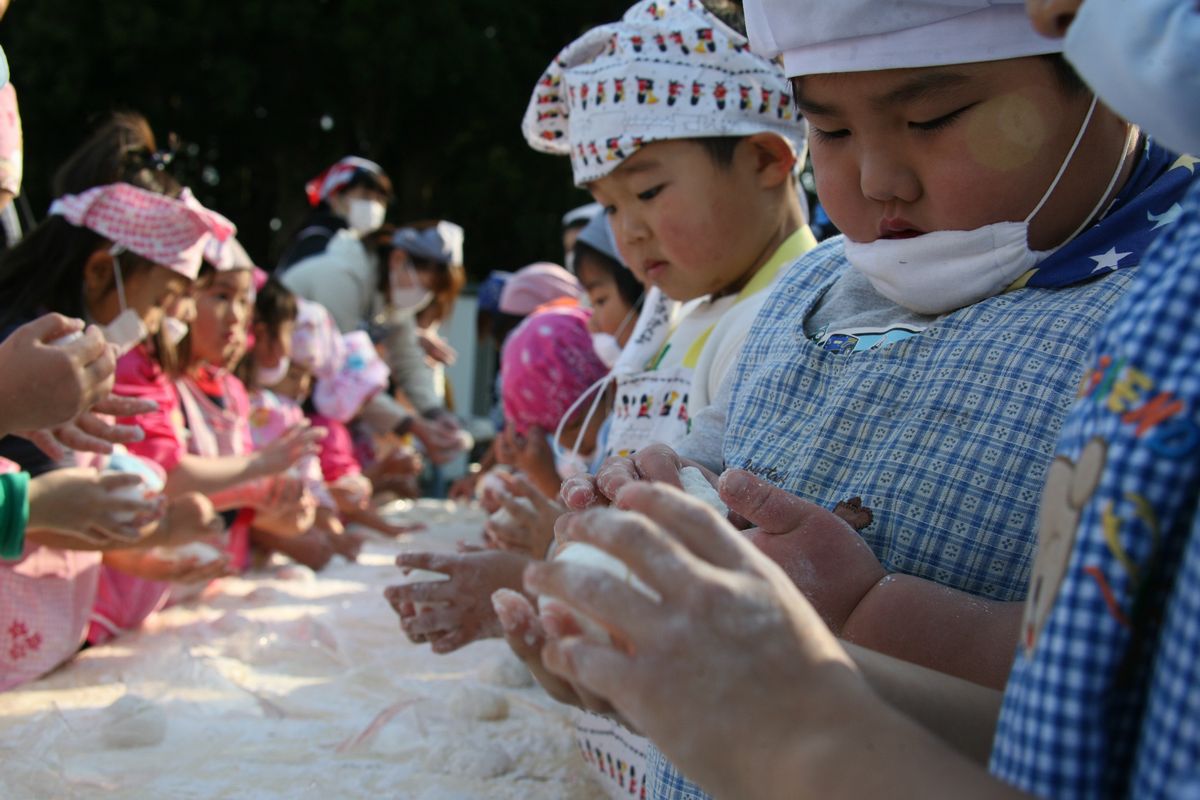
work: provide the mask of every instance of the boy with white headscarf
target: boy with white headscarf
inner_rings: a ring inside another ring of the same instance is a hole
[[[647,513],[654,523],[629,565],[650,581],[657,570],[693,577],[687,611],[722,602],[724,631],[701,622],[686,629],[671,625],[673,602],[630,621],[631,658],[575,641],[548,648],[547,660],[564,675],[611,699],[718,796],[748,798],[812,796],[1087,797],[1192,797],[1200,787],[1200,731],[1194,723],[1200,702],[1200,529],[1196,494],[1200,347],[1195,311],[1200,295],[1200,187],[1194,186],[1169,209],[1174,221],[1147,250],[1133,286],[1096,340],[1079,398],[1063,430],[1042,498],[1039,550],[1016,658],[1001,704],[998,694],[864,651],[844,651],[782,573],[713,519],[686,530],[674,520],[696,517],[685,499],[644,483],[622,492],[623,506]],[[1065,56],[1100,95],[1181,151],[1200,151],[1200,108],[1194,57],[1200,40],[1200,11],[1191,0],[1155,0],[1134,5],[1120,0],[1032,0],[1028,5],[1040,32],[1066,36]],[[613,528],[594,517],[584,538],[615,552],[631,552]],[[694,665],[663,697],[657,679],[665,655]],[[780,506],[784,492],[748,486],[743,472],[723,478],[724,489],[749,488],[756,502]],[[758,644],[733,650],[727,630],[734,618],[753,623]],[[605,605],[587,603],[607,623],[630,599],[617,590]],[[580,603],[555,575],[543,575],[532,583]],[[727,690],[717,694],[690,676],[722,672]],[[981,759],[990,753],[991,781],[961,754]],[[1190,173],[1198,160],[1182,155],[1173,164]]]

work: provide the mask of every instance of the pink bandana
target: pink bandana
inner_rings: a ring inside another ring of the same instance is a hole
[[[577,308],[553,308],[536,313],[525,320],[510,334],[503,347],[501,361],[501,392],[505,418],[521,434],[536,425],[549,432],[555,429],[564,413],[592,385],[607,374],[607,369],[595,352],[588,327],[589,311]]]
[[[53,202],[49,213],[60,215],[73,225],[87,228],[129,251],[193,280],[198,275],[205,246],[212,237],[222,241],[233,234],[235,226],[223,216],[206,208],[187,193],[179,199],[144,190],[125,183],[116,183],[93,188],[77,195],[64,195]]]
[[[499,310],[503,313],[525,317],[541,305],[562,300],[579,301],[586,293],[577,278],[561,266],[547,262],[539,262],[524,267],[514,273],[506,282],[499,296]]]
[[[308,182],[305,187],[307,197],[311,205],[315,207],[325,200],[334,192],[351,181],[356,173],[363,171],[378,175],[384,175],[382,168],[376,163],[367,159],[353,156],[348,156],[335,163],[315,178]]]
[[[297,315],[292,336],[291,361],[305,368],[318,378],[330,378],[339,371],[345,357],[343,341],[331,316],[325,307],[316,302],[297,297]]]
[[[356,331],[342,335],[345,352],[345,358],[339,371],[331,377],[317,380],[313,398],[314,405],[320,414],[345,423],[354,418],[365,404],[373,395],[387,386],[390,370],[380,357],[366,332]]]

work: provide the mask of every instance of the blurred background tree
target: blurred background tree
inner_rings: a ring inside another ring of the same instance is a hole
[[[520,134],[520,121],[537,77],[560,48],[591,26],[619,18],[627,0],[522,0],[519,4],[490,0],[407,2],[400,0],[243,0],[215,3],[205,0],[121,0],[16,0],[0,25],[0,36],[19,95],[25,134],[25,195],[39,219],[50,203],[50,178],[58,164],[113,110],[137,110],[147,115],[163,147],[169,133],[177,134],[180,152],[172,169],[202,200],[237,222],[242,242],[261,265],[272,266],[307,208],[303,184],[339,157],[353,153],[378,161],[393,179],[397,195],[387,217],[395,222],[432,217],[452,219],[466,227],[466,266],[475,280],[494,268],[514,268],[539,259],[562,260],[559,220],[564,211],[591,199],[572,185],[568,160],[530,151]]]

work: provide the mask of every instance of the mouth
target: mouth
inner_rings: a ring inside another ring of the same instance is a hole
[[[661,260],[648,260],[643,263],[643,269],[647,279],[652,281],[666,270],[668,262]]]
[[[889,218],[881,221],[879,228],[879,239],[906,239],[922,235],[926,232],[901,218]]]

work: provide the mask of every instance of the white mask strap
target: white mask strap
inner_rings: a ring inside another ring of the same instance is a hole
[[[561,454],[562,449],[559,441],[568,420],[594,390],[597,390],[580,430],[571,448],[572,457],[578,456],[584,434],[603,396],[608,382],[614,378],[613,374],[609,373],[596,381],[577,397],[562,416],[555,430],[552,445],[557,456]]]
[[[1052,194],[1069,165],[1085,134],[1097,104],[1098,97],[1094,94],[1084,120],[1068,152],[1052,182],[1033,210],[1025,219],[1024,223],[1029,223],[1043,207]]]
[[[1122,172],[1133,143],[1136,139],[1138,128],[1130,123],[1128,132],[1123,144],[1120,159],[1105,189],[1101,194],[1097,203],[1071,235],[1064,240],[1063,245],[1071,241],[1090,224],[1108,200],[1109,196]]]
[[[118,257],[126,249],[119,245],[114,245],[109,252],[113,260],[113,270],[115,285],[121,311],[127,310],[127,306],[123,284],[122,273]]]

